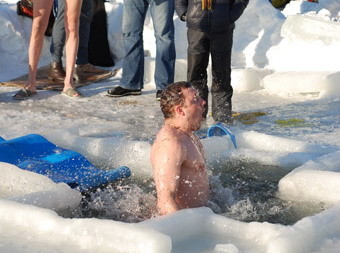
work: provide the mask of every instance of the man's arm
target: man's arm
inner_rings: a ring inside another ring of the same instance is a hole
[[[181,167],[184,161],[185,151],[182,146],[179,140],[164,139],[153,146],[151,154],[151,161],[153,168],[154,178],[156,186],[157,194],[157,205],[159,213],[162,215],[168,214],[176,211],[180,209],[175,199],[178,187],[179,179],[180,179]]]

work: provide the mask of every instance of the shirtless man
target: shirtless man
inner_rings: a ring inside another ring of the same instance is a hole
[[[160,104],[165,120],[162,128],[158,134],[151,150],[151,161],[153,168],[153,172],[157,193],[157,206],[159,214],[163,215],[171,213],[181,209],[204,206],[208,200],[209,194],[209,186],[203,147],[199,139],[193,132],[200,129],[203,119],[202,114],[204,110],[205,101],[199,97],[198,93],[188,82],[179,82],[169,85],[162,93]]]

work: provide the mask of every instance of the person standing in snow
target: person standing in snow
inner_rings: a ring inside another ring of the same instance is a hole
[[[160,104],[164,117],[164,124],[152,146],[150,157],[157,194],[157,207],[160,215],[164,215],[169,214],[181,209],[199,207],[206,205],[208,201],[210,191],[205,158],[203,146],[198,137],[193,131],[199,130],[204,119],[203,114],[205,102],[199,95],[197,90],[191,86],[189,82],[178,82],[169,85],[162,93],[161,97]]]
[[[109,74],[110,71],[98,68],[93,65],[89,62],[88,51],[88,46],[89,44],[91,25],[94,0],[83,0],[81,10],[79,32],[79,43],[76,60],[76,74],[85,73],[95,75]],[[62,60],[63,52],[65,41],[65,25],[64,27],[65,19],[64,21],[65,13],[65,0],[60,0],[56,2],[58,2],[57,14],[54,24],[52,33],[50,50],[52,59],[49,69],[48,76],[49,79],[55,81],[64,81],[65,76],[66,74],[63,68]]]
[[[36,78],[39,59],[40,58],[44,39],[44,35],[49,19],[53,3],[53,0],[34,0],[33,13],[33,18],[29,49],[29,69],[27,85],[16,93],[12,98],[18,100],[26,99],[36,94],[37,94],[36,87]],[[82,96],[79,91],[74,88],[73,77],[78,46],[79,36],[79,17],[82,4],[82,0],[65,0],[65,19],[66,41],[66,75],[64,81],[64,86],[62,94],[71,98],[78,98]]]
[[[212,61],[212,83],[211,87],[212,103],[212,116],[215,121],[227,123],[232,123],[232,101],[233,89],[231,85],[231,55],[233,40],[233,31],[235,27],[234,23],[242,14],[248,4],[249,0],[175,0],[175,5],[176,11],[181,20],[186,22],[188,30],[187,31],[188,44],[187,57],[188,62],[187,79],[200,92],[200,96],[206,101],[205,109],[203,117],[206,118],[208,110],[208,99],[207,70],[210,54]]]
[[[174,37],[174,25],[173,21],[174,11],[174,1],[170,0],[124,0],[122,28],[125,51],[125,56],[123,60],[123,71],[120,86],[108,90],[106,95],[112,97],[118,97],[132,95],[141,95],[144,84],[144,58],[143,35],[144,22],[148,10],[150,7],[150,13],[153,21],[154,33],[156,40],[156,51],[155,74],[154,78],[157,90],[156,99],[159,100],[161,92],[166,86],[174,81],[174,74],[176,55]]]

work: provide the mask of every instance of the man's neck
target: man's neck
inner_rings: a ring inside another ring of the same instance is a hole
[[[184,122],[179,121],[181,120],[175,119],[168,119],[164,121],[165,125],[171,126],[171,127],[179,129],[179,130],[188,134],[192,133],[192,131],[190,127]]]

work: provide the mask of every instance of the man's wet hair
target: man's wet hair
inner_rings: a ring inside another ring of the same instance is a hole
[[[160,104],[161,109],[165,118],[170,118],[174,116],[174,111],[173,109],[175,105],[184,105],[184,98],[182,90],[185,89],[193,87],[189,82],[182,81],[180,82],[176,82],[171,84],[167,86],[167,88],[163,90],[161,97]]]

